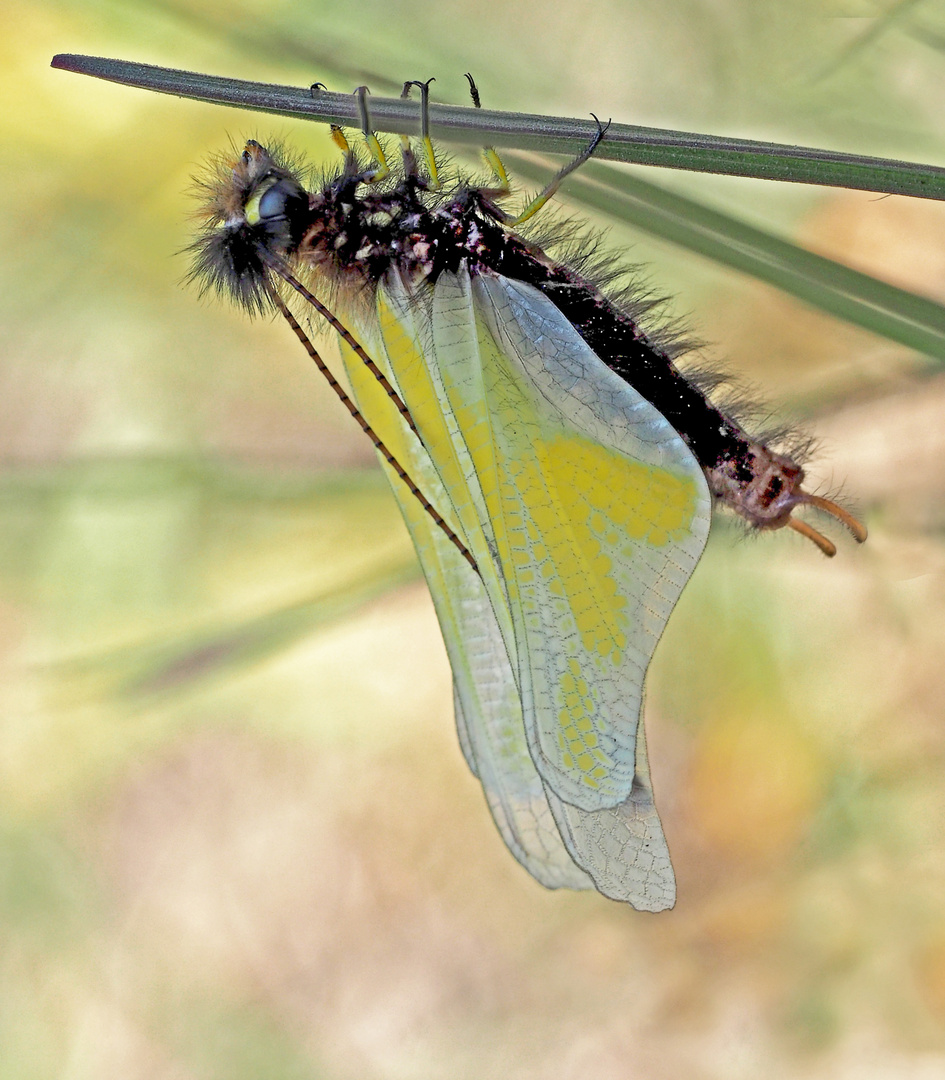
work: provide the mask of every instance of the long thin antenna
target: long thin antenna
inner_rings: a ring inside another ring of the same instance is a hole
[[[285,264],[274,258],[268,258],[266,263],[270,268],[306,300],[336,331],[368,368],[394,403],[404,420],[419,439],[420,435],[404,402],[381,370],[356,339],[325,305],[320,302],[291,272]]]
[[[420,490],[373,429],[331,372],[298,322],[275,288],[267,282],[269,295],[333,390],[381,454],[436,524],[453,544],[475,572],[479,574],[477,563],[460,539]]]

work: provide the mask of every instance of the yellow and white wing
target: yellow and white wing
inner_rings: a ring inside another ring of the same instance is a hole
[[[645,673],[660,634],[705,544],[710,514],[708,489],[697,462],[665,419],[599,359],[548,298],[526,284],[491,275],[458,275],[438,279],[432,309],[433,357],[484,498],[495,551],[493,563],[508,603],[513,638],[503,629],[521,695],[528,745],[540,776],[562,801],[587,811],[616,807],[632,795],[637,768],[635,747]]]
[[[461,742],[472,769],[480,777],[501,833],[517,858],[544,884],[586,887],[585,870],[602,893],[651,911],[673,906],[674,884],[670,861],[652,798],[644,739],[637,736],[645,672],[659,636],[706,543],[710,500],[700,467],[664,418],[600,360],[548,299],[530,286],[501,277],[442,274],[433,288],[415,293],[393,273],[378,292],[378,348],[422,435],[425,453],[378,420],[394,412],[362,369],[349,363],[349,373],[368,418],[471,550],[481,571],[481,581],[405,492],[401,501],[434,596],[454,672]]]
[[[572,860],[563,842],[526,745],[519,694],[496,617],[481,580],[393,472],[382,460],[416,547],[433,598],[454,677],[454,697],[459,740],[470,769],[481,781],[492,816],[508,848],[529,873],[548,888],[593,889],[594,883]],[[374,378],[359,359],[343,346],[346,367],[357,402],[393,454],[469,547],[475,548],[476,524],[466,536],[432,461],[405,425]],[[403,322],[394,322],[388,310],[384,317],[386,347],[375,335],[371,341],[378,362],[394,385],[403,393],[395,368],[400,371],[406,385],[429,371],[410,332],[415,329],[411,312],[400,312]],[[484,565],[491,566],[489,551],[478,551]],[[429,386],[423,392],[429,405],[433,391]],[[370,338],[369,327],[360,328],[363,337]],[[414,399],[419,388],[412,386]]]

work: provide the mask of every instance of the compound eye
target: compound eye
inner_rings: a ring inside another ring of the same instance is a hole
[[[304,213],[308,206],[308,195],[291,177],[269,178],[261,184],[250,197],[245,206],[244,213],[247,224],[251,226],[265,225],[270,226],[296,217]]]
[[[284,180],[280,180],[271,186],[263,193],[258,202],[257,210],[259,218],[264,221],[284,217],[287,209],[287,204],[296,193],[295,186]]]

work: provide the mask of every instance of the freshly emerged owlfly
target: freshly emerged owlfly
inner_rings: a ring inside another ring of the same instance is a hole
[[[526,224],[552,195],[563,178],[591,155],[605,130],[516,217],[501,208],[510,189],[502,163],[491,148],[484,155],[493,176],[490,185],[444,184],[429,136],[428,84],[409,83],[422,93],[420,154],[402,136],[402,163],[392,170],[371,127],[364,89],[357,96],[368,161],[332,128],[345,160],[337,175],[314,184],[282,150],[250,141],[235,160],[220,159],[202,182],[205,226],[193,245],[193,278],[256,314],[278,309],[376,445],[416,546],[436,607],[453,671],[459,741],[507,846],[531,875],[548,887],[592,888],[642,910],[665,910],[675,901],[675,881],[653,797],[640,712],[646,670],[664,626],[705,545],[713,502],[729,507],[754,529],[793,528],[832,556],[835,544],[793,512],[808,507],[835,517],[861,542],[866,530],[837,504],[803,490],[804,471],[791,454],[751,435],[675,367],[678,343],[640,326],[648,305],[612,290],[612,267],[595,268],[566,223],[539,241]],[[64,53],[52,65],[170,93],[306,116],[297,91]],[[337,330],[354,401],[339,387],[287,304],[290,296]],[[877,161],[874,166],[893,165],[902,190],[925,195],[929,168]],[[765,146],[766,162],[783,168],[797,148]],[[844,180],[859,187],[863,159],[851,159]]]
[[[674,364],[672,343],[643,332],[633,303],[607,294],[589,274],[522,236],[521,227],[549,199],[564,176],[592,154],[597,139],[514,219],[500,205],[510,189],[501,161],[488,149],[493,185],[444,187],[427,130],[428,83],[420,86],[423,132],[419,157],[403,137],[401,166],[393,171],[371,127],[364,88],[358,93],[367,161],[333,128],[345,161],[339,173],[308,191],[299,168],[281,152],[250,141],[235,162],[220,160],[203,184],[205,227],[193,245],[195,280],[257,313],[276,307],[342,395],[279,291],[287,286],[338,331],[356,404],[346,401],[380,451],[430,585],[454,674],[456,720],[463,751],[510,850],[532,875],[548,887],[591,888],[646,911],[670,908],[676,899],[673,872],[653,798],[640,715],[645,674],[658,639],[704,548],[713,501],[725,504],[756,529],[794,528],[833,556],[834,543],[792,513],[805,505],[832,515],[864,541],[864,527],[837,505],[803,490],[804,469],[723,414]]]
[[[678,371],[671,344],[642,330],[634,304],[595,285],[594,276],[523,236],[520,228],[547,200],[567,173],[592,154],[596,141],[514,219],[500,205],[510,189],[499,158],[488,149],[492,186],[444,185],[426,129],[428,85],[420,86],[423,133],[418,155],[403,137],[401,165],[392,170],[371,127],[364,88],[358,94],[368,161],[334,128],[345,163],[338,174],[308,190],[298,167],[281,152],[250,141],[235,161],[219,161],[203,184],[205,227],[193,246],[195,280],[257,313],[276,307],[318,359],[282,295],[287,285],[340,333],[345,367],[360,414],[381,452],[433,596],[454,674],[456,716],[461,746],[508,848],[531,874],[548,887],[593,888],[642,910],[664,910],[675,903],[675,877],[654,803],[640,714],[645,674],[658,639],[704,548],[713,502],[726,504],[755,529],[791,527],[833,556],[834,543],[792,513],[806,506],[834,516],[862,542],[866,530],[838,505],[803,490],[804,469],[792,458],[750,435]]]

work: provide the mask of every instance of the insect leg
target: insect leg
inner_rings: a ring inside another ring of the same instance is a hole
[[[605,135],[610,123],[604,124],[592,113],[597,124],[597,131],[586,148],[562,169],[555,176],[546,186],[523,210],[510,224],[514,226],[520,225],[536,214],[553,196],[564,179],[572,172],[583,164],[590,158]]]
[[[385,155],[378,139],[371,127],[369,110],[367,101],[368,87],[360,86],[355,91],[360,113],[362,134],[369,151],[375,163],[375,168],[366,170],[358,176],[359,181],[368,184],[378,183],[386,178],[391,172]]]
[[[490,199],[499,199],[509,194],[511,190],[511,185],[504,165],[494,147],[488,146],[482,148],[481,152],[483,159],[496,180],[496,186],[483,193]],[[471,98],[476,109],[482,108],[478,88],[471,73],[467,72],[465,76],[469,83]]]
[[[339,125],[332,123],[330,127],[330,137],[343,156],[345,162],[343,172],[344,176],[353,177],[358,175],[360,167],[356,157],[342,129]],[[324,83],[316,82],[310,85],[310,92],[313,98],[322,90],[328,90]]]
[[[421,143],[428,176],[425,187],[430,191],[439,189],[440,183],[434,148],[430,134],[429,113],[429,86],[434,78],[424,81],[413,80],[405,83],[401,97],[409,97],[411,87],[416,87],[420,89],[421,97]]]
[[[420,172],[416,157],[411,145],[410,135],[402,134],[400,136],[402,159],[402,165],[405,177],[414,183],[421,182]],[[403,84],[401,99],[409,99],[411,88],[415,85],[414,81],[408,81]]]

